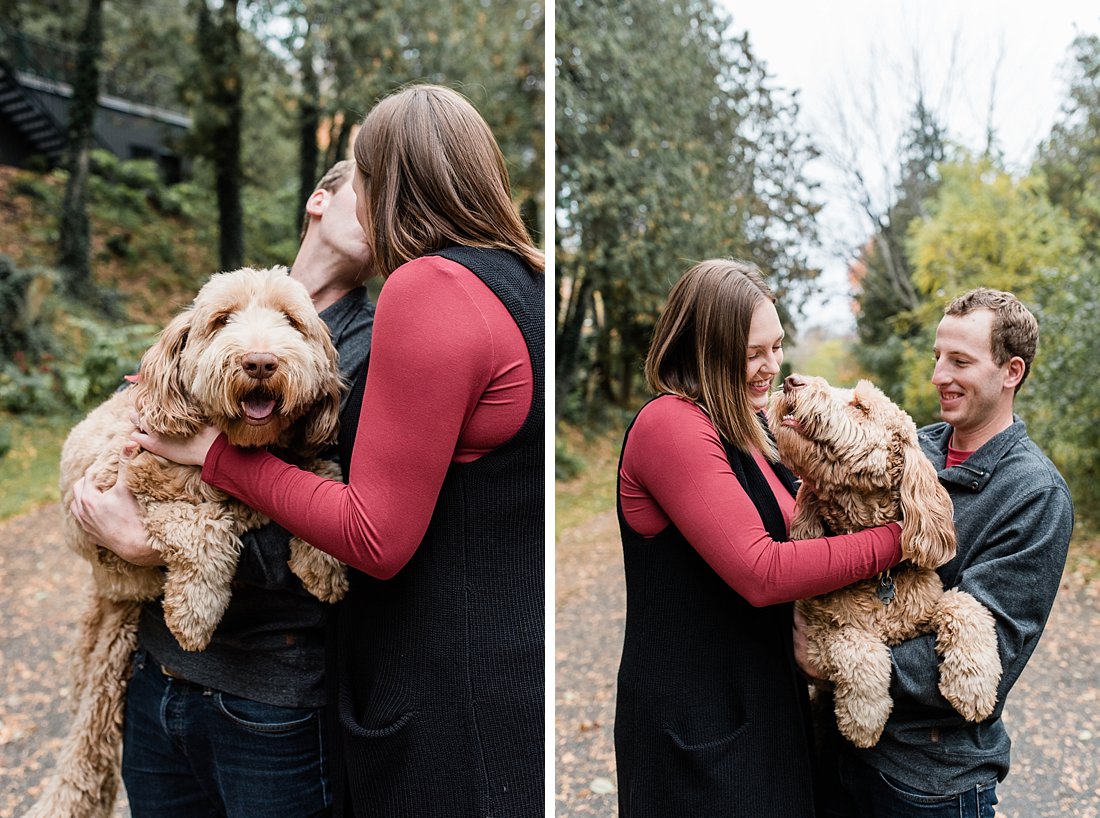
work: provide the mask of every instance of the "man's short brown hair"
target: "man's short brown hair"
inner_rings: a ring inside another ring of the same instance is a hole
[[[1013,357],[1019,357],[1025,364],[1024,374],[1016,388],[1017,393],[1027,377],[1036,354],[1039,334],[1038,322],[1034,316],[1012,293],[981,287],[967,292],[955,298],[945,307],[944,314],[951,316],[962,316],[980,309],[988,309],[993,315],[990,343],[994,364],[1002,366]]]

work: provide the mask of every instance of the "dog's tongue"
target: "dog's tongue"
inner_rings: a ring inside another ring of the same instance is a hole
[[[252,421],[261,421],[269,418],[274,410],[275,402],[272,398],[263,400],[247,400],[243,402],[243,407],[247,418]]]

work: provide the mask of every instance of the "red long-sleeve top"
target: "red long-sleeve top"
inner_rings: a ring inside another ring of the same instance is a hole
[[[388,278],[377,301],[368,376],[346,485],[290,466],[267,452],[233,447],[221,435],[208,453],[202,472],[203,480],[243,500],[311,544],[370,575],[384,579],[392,577],[408,562],[423,538],[451,462],[471,462],[511,439],[520,429],[530,410],[534,385],[531,363],[524,337],[505,306],[475,274],[455,261],[428,255],[403,265]]]
[[[777,543],[767,532],[758,511],[733,472],[717,432],[707,415],[695,403],[673,396],[662,396],[643,407],[626,441],[620,473],[620,498],[627,523],[639,534],[651,538],[672,523],[720,577],[751,604],[760,606],[815,596],[881,572],[901,560],[899,524],[894,523],[849,535]],[[775,496],[789,528],[796,504],[759,452],[755,457]]]

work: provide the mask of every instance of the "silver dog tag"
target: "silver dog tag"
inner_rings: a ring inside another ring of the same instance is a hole
[[[884,606],[888,606],[894,599],[896,594],[894,581],[892,577],[888,572],[880,576],[879,584],[876,590],[876,594],[879,600]]]

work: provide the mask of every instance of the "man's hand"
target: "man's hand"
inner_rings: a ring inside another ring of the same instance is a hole
[[[120,457],[117,479],[113,487],[105,491],[98,490],[86,474],[74,484],[70,511],[94,542],[110,550],[126,561],[141,566],[155,566],[164,564],[159,554],[149,546],[138,503],[126,484],[126,476],[130,460],[138,450],[137,444],[127,444]]]
[[[821,670],[809,660],[808,641],[805,633],[806,625],[806,620],[800,609],[796,606],[794,610],[793,629],[793,638],[794,656],[797,664],[804,674],[815,681],[828,681]]]

